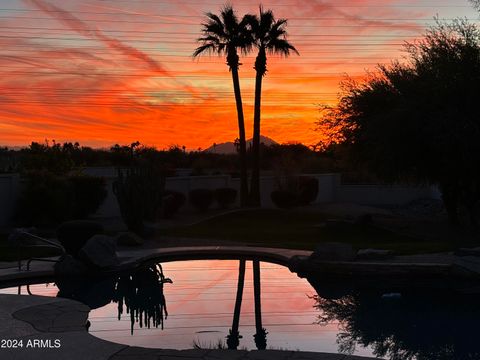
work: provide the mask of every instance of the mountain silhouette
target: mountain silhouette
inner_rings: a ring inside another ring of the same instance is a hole
[[[236,148],[234,142],[226,142],[224,143],[216,144],[204,150],[207,152],[222,154],[229,154],[236,153]],[[265,136],[260,136],[260,143],[262,143],[267,146],[278,144],[277,142],[270,138]],[[252,140],[254,139],[249,139],[246,141],[247,149],[251,148]]]

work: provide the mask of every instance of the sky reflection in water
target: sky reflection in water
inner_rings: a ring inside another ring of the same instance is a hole
[[[134,323],[132,336],[130,316],[125,309],[118,321],[118,304],[113,302],[92,310],[89,317],[91,324],[90,333],[106,340],[129,345],[160,348],[188,349],[193,347],[195,343],[203,347],[216,347],[219,341],[224,345],[232,323],[237,287],[239,260],[194,260],[162,263],[164,276],[172,280],[174,284],[164,283],[164,291],[168,316],[163,323],[164,329],[153,326],[140,328],[138,321]],[[317,325],[319,311],[314,307],[316,302],[312,297],[317,293],[306,280],[299,278],[285,267],[269,263],[261,262],[261,302],[263,327],[267,330],[267,349],[281,349],[311,351],[338,352],[337,335],[339,331],[337,322],[333,321],[325,325]],[[254,297],[252,262],[247,260],[239,329],[241,337],[238,349],[256,349],[254,340],[255,326]],[[58,290],[54,284],[31,285],[31,292],[38,295],[57,296]],[[371,350],[361,348],[356,350],[356,355],[372,355]],[[17,293],[17,288],[9,288],[0,292]],[[100,283],[99,287],[109,286]],[[27,293],[24,287],[21,293]]]

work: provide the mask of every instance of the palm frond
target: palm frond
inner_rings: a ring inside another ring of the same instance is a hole
[[[266,48],[267,52],[271,54],[279,54],[285,56],[289,56],[291,51],[299,55],[300,55],[297,49],[285,39],[272,39],[268,44]]]
[[[209,53],[218,52],[219,47],[212,43],[207,43],[205,44],[200,46],[195,49],[192,56],[195,57],[196,57],[206,52]]]
[[[205,52],[211,53],[224,54],[226,55],[230,52],[238,50],[244,54],[249,53],[253,45],[253,38],[251,28],[252,20],[248,16],[244,18],[239,22],[236,14],[232,6],[226,4],[222,9],[219,15],[208,12],[206,15],[207,19],[202,25],[202,30],[203,36],[196,40],[203,44],[195,50],[193,56],[197,56]]]
[[[221,12],[221,16],[223,21],[224,28],[227,35],[235,37],[238,31],[238,23],[239,25],[238,19],[231,5],[226,5]]]

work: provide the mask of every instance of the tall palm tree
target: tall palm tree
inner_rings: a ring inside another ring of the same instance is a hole
[[[213,53],[226,56],[226,61],[232,75],[233,84],[236,103],[238,122],[239,136],[240,176],[240,200],[241,206],[246,206],[248,195],[247,163],[246,154],[246,144],[244,118],[238,71],[240,64],[238,50],[245,54],[251,50],[253,43],[252,35],[247,26],[248,24],[245,17],[239,21],[231,5],[227,5],[221,11],[219,16],[212,13],[206,13],[207,21],[202,24],[202,30],[203,36],[197,40],[203,44],[194,51],[193,56],[196,57],[204,53]]]
[[[246,19],[252,32],[258,52],[255,62],[254,68],[256,72],[253,139],[252,149],[253,153],[253,162],[250,193],[250,201],[251,205],[260,206],[260,135],[261,103],[262,81],[267,72],[267,54],[279,54],[286,57],[292,52],[299,54],[295,47],[286,40],[287,32],[285,28],[287,24],[287,19],[282,19],[276,20],[271,10],[264,11],[261,5],[259,16],[253,15],[247,15]]]
[[[236,298],[233,317],[232,326],[227,337],[227,345],[228,349],[234,350],[238,348],[240,338],[243,338],[239,333],[239,326],[241,307],[243,296],[244,283],[245,277],[246,261],[242,259],[239,263],[239,273],[238,277]]]

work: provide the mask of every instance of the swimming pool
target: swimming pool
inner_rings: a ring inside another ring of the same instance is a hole
[[[161,263],[161,268],[148,267],[138,272],[100,280],[95,282],[90,280],[78,283],[38,284],[29,286],[32,294],[48,296],[60,295],[82,301],[91,307],[89,332],[95,336],[110,341],[134,346],[177,349],[230,347],[233,343],[227,341],[231,330],[238,328],[239,335],[237,349],[256,349],[263,344],[268,349],[275,349],[345,353],[368,356],[379,356],[386,359],[480,359],[480,338],[476,330],[480,315],[477,298],[458,294],[423,292],[384,293],[376,290],[356,289],[337,297],[317,293],[307,280],[298,277],[284,266],[258,261],[258,276],[254,278],[253,261],[243,261],[245,272],[243,286],[239,286],[242,260],[190,260]],[[1,293],[18,293],[19,288],[0,289]],[[27,292],[24,285],[19,291]]]

